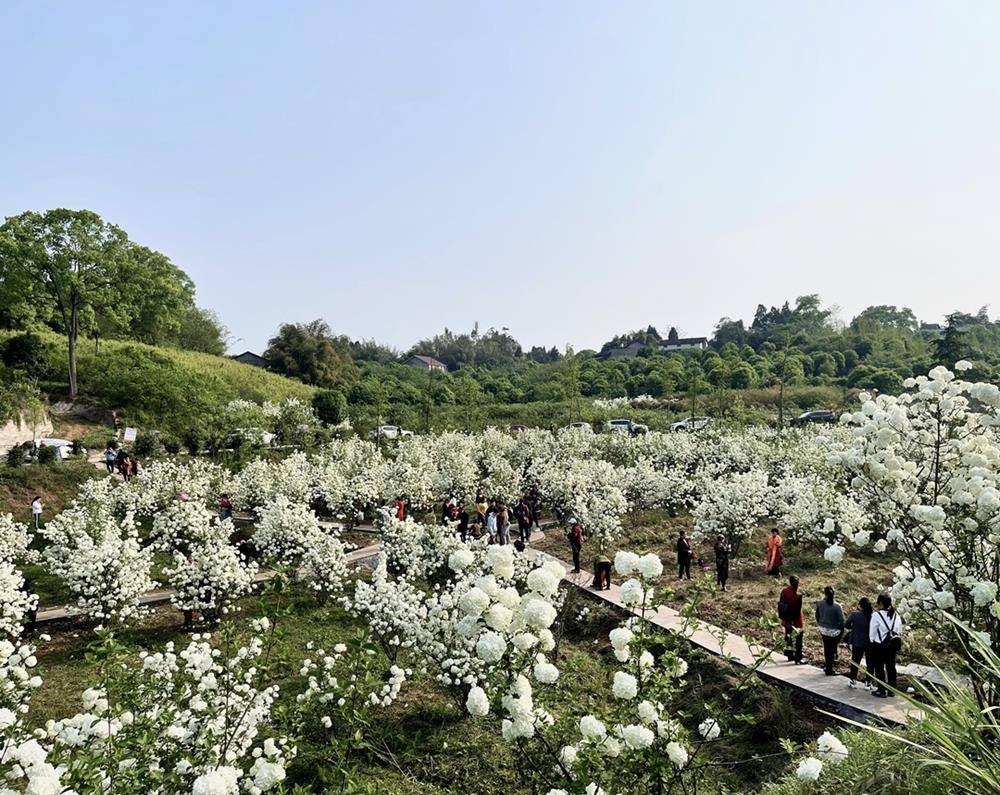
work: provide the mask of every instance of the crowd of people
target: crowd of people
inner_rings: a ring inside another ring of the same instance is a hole
[[[103,456],[106,468],[109,474],[117,473],[122,475],[123,479],[127,481],[132,477],[140,473],[142,469],[142,464],[137,454],[131,454],[123,447],[119,447],[116,442],[109,442],[104,452]]]

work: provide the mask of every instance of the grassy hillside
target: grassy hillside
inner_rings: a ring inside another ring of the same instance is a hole
[[[202,421],[231,400],[241,398],[257,401],[279,401],[292,396],[309,401],[315,389],[300,382],[222,357],[201,353],[115,340],[101,341],[98,351],[93,341],[81,340],[78,350],[78,369],[80,400],[118,410],[126,421],[175,431]],[[53,333],[40,332],[45,343],[42,365],[30,373],[54,401],[67,394],[68,364],[65,338]],[[0,341],[12,334],[0,334]]]

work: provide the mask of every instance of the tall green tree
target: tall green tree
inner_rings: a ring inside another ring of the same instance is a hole
[[[306,324],[283,324],[275,337],[271,339],[264,356],[271,361],[273,369],[280,373],[300,379],[306,383],[326,388],[348,388],[358,379],[358,369],[351,358],[350,341],[345,337],[335,337],[325,321],[318,319]]]
[[[934,342],[934,351],[936,361],[949,367],[954,367],[955,363],[968,355],[968,346],[965,332],[961,329],[960,324],[963,318],[959,313],[948,314],[946,325],[940,338]]]
[[[78,393],[76,351],[80,334],[93,327],[96,316],[106,312],[116,296],[116,288],[122,281],[123,267],[128,258],[128,238],[121,229],[105,222],[94,212],[56,209],[44,213],[28,212],[7,219],[0,229],[0,276],[5,290],[12,290],[35,301],[48,301],[60,328],[67,336],[69,365],[69,396],[73,399]]]

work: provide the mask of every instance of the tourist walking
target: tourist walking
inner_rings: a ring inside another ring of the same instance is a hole
[[[497,511],[492,509],[487,513],[486,524],[486,529],[490,544],[491,543],[496,543],[497,537]]]
[[[824,671],[827,676],[831,676],[835,674],[834,668],[837,657],[837,650],[844,633],[845,621],[842,605],[835,601],[835,592],[833,586],[826,586],[824,590],[824,598],[816,602],[816,620],[822,639],[824,650]]]
[[[778,577],[781,573],[780,569],[783,562],[783,540],[777,527],[773,528],[767,543],[765,562],[765,568],[768,574]]]
[[[686,531],[682,529],[679,532],[676,544],[678,571],[678,579],[691,579],[690,567],[692,555],[691,547],[686,535]]]
[[[716,583],[721,587],[722,591],[727,591],[727,583],[729,575],[729,560],[731,551],[731,547],[728,543],[723,535],[718,535],[714,546],[716,569]]]
[[[229,494],[225,493],[221,496],[219,503],[219,519],[223,521],[232,518],[233,514],[233,504]]]
[[[394,502],[395,518],[399,521],[403,521],[406,515],[405,502],[402,496],[398,496]]]
[[[799,591],[799,578],[793,574],[789,579],[789,584],[781,591],[777,608],[779,620],[784,628],[785,646],[785,654],[789,661],[793,661],[797,664],[802,664],[803,624],[802,608],[803,596]]]
[[[120,464],[120,470],[123,477],[126,482],[129,481],[132,471],[132,462],[130,457],[126,452]]]
[[[484,495],[481,492],[476,495],[475,507],[477,512],[477,523],[482,527],[487,524],[487,514],[489,509],[489,505]]]
[[[117,453],[113,447],[109,443],[104,452],[104,459],[107,470],[109,474],[113,474],[116,466]]]
[[[37,530],[41,527],[41,519],[43,508],[42,500],[40,496],[35,496],[31,503],[31,510],[34,528]]]
[[[510,543],[509,529],[510,523],[510,516],[508,507],[501,501],[496,512],[497,539],[499,544],[506,545]]]
[[[522,540],[527,542],[530,537],[531,531],[531,509],[528,501],[527,494],[523,495],[513,511],[517,523],[519,535]]]
[[[470,528],[470,514],[464,509],[459,511],[457,528],[458,533],[463,543],[467,541]]]
[[[570,544],[574,565],[573,572],[578,573],[581,571],[580,558],[583,540],[583,532],[581,524],[574,518],[570,518],[567,533],[567,538]]]
[[[117,450],[116,459],[116,468],[119,473],[124,474],[122,470],[124,462],[127,456],[126,452],[123,447]]]
[[[893,606],[891,597],[883,592],[877,599],[877,608],[871,619],[869,637],[874,666],[874,676],[878,684],[872,695],[878,697],[895,696],[893,692],[887,690],[886,685],[895,689],[897,682],[896,659],[900,647],[903,628],[901,618]]]
[[[870,600],[865,596],[858,600],[858,608],[849,615],[845,623],[845,628],[848,632],[846,640],[851,650],[851,665],[848,686],[852,688],[856,687],[857,681],[861,675],[859,665],[863,658],[865,663],[865,674],[861,681],[866,683],[868,679],[868,674],[872,672],[872,665],[870,651],[870,626],[873,610]]]
[[[541,501],[539,492],[537,486],[532,486],[529,491],[528,496],[528,504],[531,511],[531,526],[541,529],[540,526]]]

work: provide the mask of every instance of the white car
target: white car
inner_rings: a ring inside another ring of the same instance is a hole
[[[564,426],[562,430],[577,429],[591,429],[590,423],[582,421],[575,421],[577,422],[572,422],[565,426]]]
[[[648,432],[648,426],[643,424],[634,422],[628,419],[612,419],[607,422],[607,426],[610,431],[614,433],[624,433],[632,435],[636,435]]]
[[[368,437],[374,439],[380,436],[384,438],[394,439],[400,437],[412,436],[413,432],[394,425],[382,425],[369,432]]]
[[[684,420],[671,424],[670,431],[695,431],[703,429],[711,424],[711,418],[702,416],[698,417],[693,416]]]
[[[42,446],[55,448],[57,459],[64,460],[70,457],[73,451],[73,446],[72,442],[64,439],[52,438],[42,438],[34,440],[36,450],[40,449]]]

